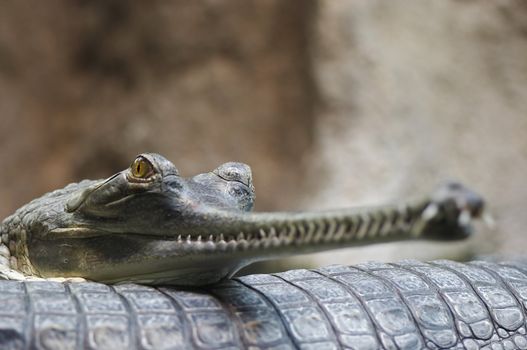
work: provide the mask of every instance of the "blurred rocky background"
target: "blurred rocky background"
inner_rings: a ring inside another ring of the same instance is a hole
[[[480,226],[480,234],[467,244],[433,245],[390,245],[311,256],[310,265],[371,259],[390,260],[405,257],[433,258],[440,256],[459,258],[480,254],[524,254],[527,234],[527,3],[520,0],[473,1],[469,0],[427,1],[236,0],[127,2],[123,0],[89,1],[0,1],[0,217],[6,217],[18,207],[45,192],[84,178],[102,178],[126,167],[138,152],[153,151],[167,156],[187,175],[208,171],[230,159],[252,165],[257,193],[257,210],[320,209],[382,203],[427,193],[444,179],[459,179],[485,194],[497,224],[493,230]],[[289,263],[307,265],[305,256]]]

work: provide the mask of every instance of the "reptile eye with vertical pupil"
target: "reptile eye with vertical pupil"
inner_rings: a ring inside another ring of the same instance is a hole
[[[154,171],[153,167],[149,161],[142,157],[137,157],[134,161],[131,166],[131,172],[134,177],[143,179],[147,178],[152,175]]]

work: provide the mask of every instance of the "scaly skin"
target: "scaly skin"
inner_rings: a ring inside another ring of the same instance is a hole
[[[107,285],[93,282],[75,283],[0,281],[0,349],[138,349],[145,350],[174,349],[226,350],[241,349],[306,349],[403,350],[426,349],[508,350],[527,349],[526,323],[527,287],[527,265],[519,263],[498,264],[475,262],[465,264],[448,261],[423,262],[403,261],[395,264],[366,263],[355,266],[332,266],[314,270],[295,270],[269,275],[244,276],[201,289],[185,290],[179,287],[153,287],[135,284]]]
[[[471,218],[480,216],[484,203],[478,195],[456,183],[446,184],[427,198],[394,206],[306,213],[251,213],[254,197],[250,168],[242,163],[227,163],[209,173],[183,179],[173,164],[158,154],[142,154],[136,159],[129,168],[105,180],[81,182],[47,194],[22,207],[4,221],[0,228],[2,243],[0,247],[0,276],[6,279],[51,278],[55,277],[70,278],[80,277],[106,283],[129,281],[147,284],[202,285],[214,283],[231,276],[242,267],[254,261],[288,255],[383,242],[413,239],[455,240],[467,237],[471,230]]]

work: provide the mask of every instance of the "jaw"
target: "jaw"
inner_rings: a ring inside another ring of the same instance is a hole
[[[33,266],[41,277],[81,277],[90,280],[106,283],[132,282],[150,284],[170,284],[188,286],[211,284],[231,276],[241,268],[251,262],[250,258],[236,254],[221,243],[201,242],[182,240],[166,240],[144,235],[101,235],[83,238],[59,238],[51,240],[39,240],[29,245],[29,255]]]
[[[245,257],[238,254],[221,249],[216,245],[207,245],[201,242],[177,240],[173,241],[152,241],[144,245],[144,250],[139,254],[129,257],[125,262],[111,265],[104,269],[99,269],[93,278],[106,283],[134,282],[155,285],[163,284],[185,286],[199,286],[212,284],[233,276],[237,271],[252,261],[249,257]]]
[[[135,264],[131,263],[121,267],[115,266],[108,271],[101,271],[93,276],[92,280],[111,284],[129,282],[152,285],[202,286],[216,283],[220,281],[231,277],[240,269],[249,263],[249,261],[244,262],[239,260],[223,256],[204,259],[202,264],[197,264],[189,259],[167,259],[160,263],[150,265],[149,267],[145,268],[145,264]]]

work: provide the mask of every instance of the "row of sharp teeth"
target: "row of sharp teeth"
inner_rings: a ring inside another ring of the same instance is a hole
[[[293,244],[300,244],[308,242],[308,240],[296,240],[293,238],[283,235],[271,235],[265,239],[260,239],[254,238],[248,239],[236,237],[231,236],[227,237],[220,235],[216,237],[210,237],[204,240],[200,235],[196,238],[187,236],[184,240],[183,238],[177,240],[183,249],[196,250],[208,250],[212,251],[217,250],[221,251],[225,250],[229,251],[254,249],[263,248],[285,246]],[[314,238],[313,242],[317,241]]]
[[[201,235],[197,236],[187,235],[186,237],[179,235],[176,241],[184,247],[195,249],[209,249],[213,250],[217,249],[224,250],[230,250],[239,249],[243,250],[251,248],[274,246],[290,243],[292,241],[285,234],[277,235],[276,230],[274,228],[268,231],[269,235],[265,235],[265,231],[261,229],[260,238],[254,237],[251,235],[247,235],[242,232],[236,236],[220,234],[218,235],[210,235],[205,238]]]
[[[409,211],[408,207],[399,208],[391,212],[379,214],[365,213],[360,216],[360,220],[345,220],[334,218],[328,218],[317,222],[309,221],[304,223],[306,227],[292,224],[286,225],[287,229],[282,229],[278,232],[275,227],[260,229],[257,234],[240,232],[236,235],[229,234],[207,235],[189,235],[185,236],[179,235],[176,241],[184,246],[200,247],[214,249],[218,248],[237,249],[259,248],[272,246],[312,244],[351,241],[357,241],[380,238],[401,233],[408,233],[418,237],[427,223],[441,214],[439,208],[435,205],[430,205],[420,214],[413,216]],[[473,218],[469,210],[463,210],[459,213],[458,224],[463,227],[469,226]]]
[[[211,234],[207,236],[203,235],[185,235],[187,236],[181,235],[177,236],[177,241],[200,242],[206,243],[207,242],[220,243],[218,242],[240,241],[245,240],[247,241],[273,239],[281,239],[294,238],[295,229],[291,230],[288,233],[284,230],[279,233],[277,231],[274,227],[267,229],[260,229],[258,234],[240,232],[237,235],[220,233],[219,235],[215,235]]]
[[[414,220],[409,220],[400,212],[393,212],[393,215],[384,215],[383,220],[373,215],[364,214],[359,222],[339,222],[335,219],[328,219],[318,223],[312,222],[306,222],[307,229],[302,226],[289,225],[287,229],[281,229],[279,233],[276,228],[260,229],[258,234],[248,234],[241,232],[236,235],[224,235],[224,234],[204,236],[189,235],[185,236],[181,235],[177,237],[177,242],[185,246],[200,246],[212,248],[223,247],[237,249],[254,248],[295,244],[316,243],[324,242],[326,243],[353,240],[359,241],[366,238],[377,237],[381,238],[385,236],[410,229]]]

